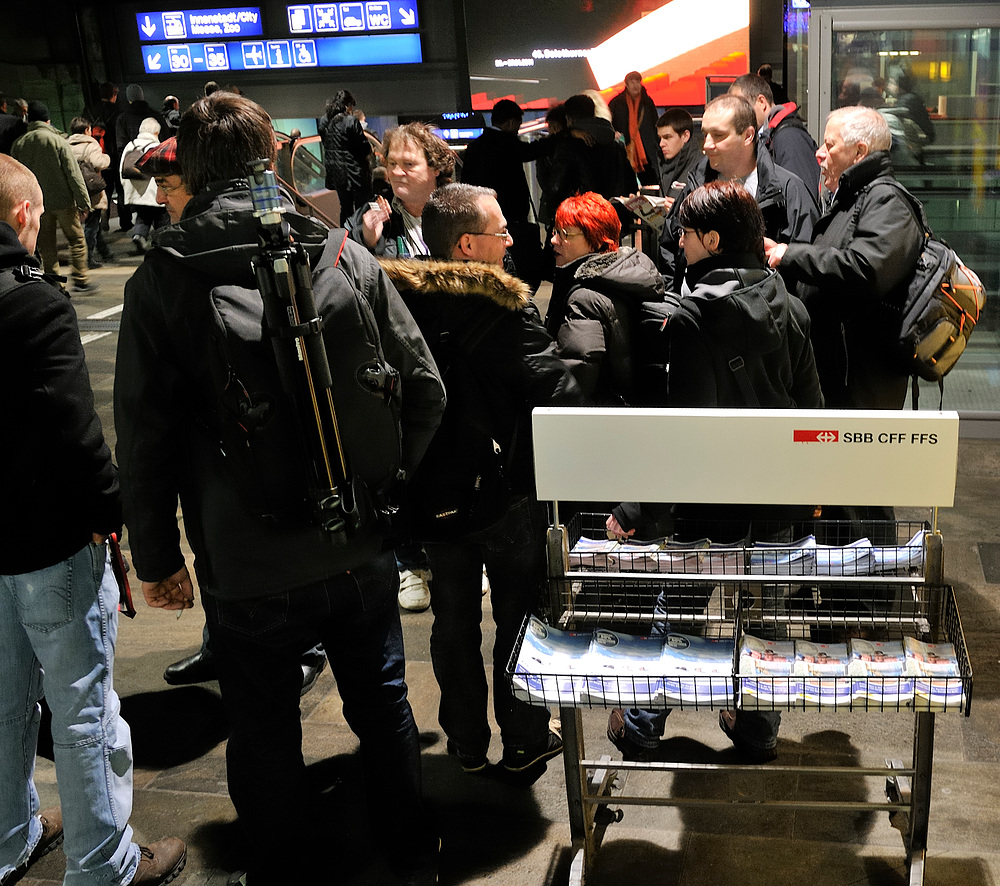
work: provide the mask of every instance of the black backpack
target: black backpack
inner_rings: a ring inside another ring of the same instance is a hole
[[[861,191],[851,223],[856,227],[862,208],[862,197],[877,184],[887,184],[901,192],[907,199],[924,233],[924,243],[902,307],[887,305],[899,314],[898,350],[902,367],[912,378],[912,407],[917,409],[919,392],[918,378],[938,383],[943,406],[943,380],[963,353],[985,303],[985,289],[978,277],[945,242],[936,238],[929,227],[923,205],[902,185],[893,179],[886,178],[870,184]]]
[[[642,302],[639,312],[636,354],[636,392],[634,405],[640,406],[659,407],[666,405],[668,397],[670,352],[668,328],[672,317],[684,309],[681,297],[668,292],[662,302]],[[740,391],[743,402],[724,404],[734,408],[760,408],[760,404],[742,356],[727,351],[721,355]],[[712,347],[718,351],[722,350],[721,342],[715,341]]]
[[[405,490],[405,504],[402,509],[404,524],[413,540],[424,542],[456,540],[474,533],[489,530],[507,513],[510,503],[507,465],[517,437],[517,420],[510,441],[498,431],[489,398],[466,355],[472,352],[491,327],[462,338],[448,331],[442,332],[437,341],[428,341],[445,385],[448,401],[443,420]]]
[[[258,290],[222,285],[212,290],[213,334],[218,360],[214,372],[217,384],[216,398],[201,422],[218,441],[230,473],[247,503],[264,521],[300,524],[311,520],[306,494],[310,480],[293,404],[282,386],[271,342],[265,334],[263,303]],[[344,449],[364,527],[388,519],[401,465],[400,388],[398,371],[386,362],[372,306],[338,262],[347,232],[333,230],[311,276],[333,382],[332,393]]]

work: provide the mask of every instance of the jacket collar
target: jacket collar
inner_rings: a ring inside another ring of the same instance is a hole
[[[847,202],[853,202],[854,196],[863,188],[879,177],[893,174],[889,153],[884,151],[873,152],[857,163],[848,168],[841,176],[839,180],[835,200],[838,205]]]
[[[402,259],[380,258],[379,262],[397,289],[403,291],[471,297],[485,297],[507,310],[516,311],[528,305],[531,300],[531,291],[527,284],[508,273],[501,267],[479,262],[467,262],[436,259]]]

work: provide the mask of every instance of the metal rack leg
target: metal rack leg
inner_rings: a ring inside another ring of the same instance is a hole
[[[912,784],[910,827],[907,850],[907,856],[911,886],[919,886],[923,881],[924,860],[926,856],[931,791],[935,716],[934,712],[917,712],[914,729],[913,765],[914,772]]]
[[[584,746],[581,711],[577,708],[560,707],[560,717],[562,726],[563,754],[569,820],[573,854],[570,875],[570,886],[584,886],[587,870],[592,862],[594,850],[593,841],[593,825],[583,801],[586,788],[584,770],[580,763],[584,758]]]

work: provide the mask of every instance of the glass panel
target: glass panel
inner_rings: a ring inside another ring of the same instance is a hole
[[[893,132],[892,158],[899,179],[923,202],[932,228],[938,237],[945,239],[980,276],[989,293],[986,308],[966,353],[945,380],[945,407],[950,409],[1000,411],[1000,230],[1000,171],[1000,28],[966,28],[958,29],[835,31],[832,64],[834,106],[866,104],[883,112]],[[920,400],[921,408],[938,409],[938,398],[930,389]]]

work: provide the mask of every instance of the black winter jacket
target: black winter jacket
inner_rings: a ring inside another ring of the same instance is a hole
[[[644,86],[642,85],[639,102],[640,119],[639,130],[647,162],[647,169],[656,175],[659,163],[662,159],[656,129],[656,122],[659,115],[655,104]],[[628,99],[627,91],[623,90],[611,99],[608,106],[612,116],[612,124],[615,130],[623,136],[627,145],[630,139]]]
[[[798,114],[795,103],[774,106],[761,132],[775,164],[797,175],[807,186],[814,201],[819,202],[820,170],[816,157],[817,145]]]
[[[741,356],[759,408],[823,408],[824,402],[809,336],[809,316],[801,302],[787,291],[780,276],[749,257],[740,257],[739,268],[731,267],[734,255],[705,259],[688,269],[691,294],[680,298],[666,328],[669,339],[669,388],[665,405],[672,407],[751,408],[728,361]],[[623,529],[637,528],[642,535],[674,534],[679,538],[708,535],[717,541],[731,541],[743,535],[752,520],[767,522],[808,518],[812,507],[709,505],[655,505],[626,502],[612,510]],[[690,521],[687,528],[677,532],[674,520]]]
[[[893,177],[888,152],[875,152],[849,168],[842,175],[831,206],[817,224],[811,245],[796,243],[789,245],[779,265],[783,277],[802,299],[812,317],[812,337],[823,390],[829,407],[899,409],[905,400],[907,374],[896,356],[895,344],[900,322],[899,312],[923,245],[923,230],[906,197],[895,186],[878,183]]]
[[[239,480],[227,468],[216,436],[201,417],[215,414],[220,396],[230,380],[210,291],[216,286],[257,287],[249,259],[258,251],[257,228],[244,180],[213,184],[189,203],[180,222],[157,233],[153,248],[127,285],[118,351],[115,396],[118,460],[122,472],[126,521],[137,573],[144,580],[157,581],[176,572],[184,564],[175,512],[179,495],[201,589],[225,598],[251,598],[291,590],[356,567],[378,551],[382,540],[373,531],[345,545],[332,545],[319,527],[296,522],[263,523]],[[369,253],[347,240],[337,265],[371,304],[387,361],[401,373],[403,466],[411,470],[419,460],[438,425],[444,408],[443,388],[434,363],[405,305]],[[289,206],[285,215],[294,235],[315,261],[328,236],[344,236],[293,212]],[[338,416],[342,426],[351,416]]]
[[[733,256],[722,256],[703,260],[687,270],[692,293],[680,299],[677,311],[671,315],[668,326],[670,365],[667,405],[674,407],[750,407],[728,362],[735,357],[741,357],[758,403],[763,408],[822,408],[824,403],[809,335],[809,315],[801,301],[789,294],[778,272],[752,266],[752,261],[743,261],[738,269],[731,266]]]
[[[39,570],[67,559],[89,543],[94,532],[104,535],[120,531],[122,520],[118,480],[97,414],[74,309],[66,296],[41,278],[9,290],[18,282],[11,269],[27,266],[37,269],[37,261],[29,256],[9,224],[0,221],[0,293],[0,344],[0,404],[8,422],[15,422],[0,437],[0,574],[10,575]]]
[[[584,403],[583,394],[566,365],[556,356],[553,341],[540,322],[527,285],[498,267],[482,263],[438,260],[384,259],[380,262],[408,306],[436,360],[445,365],[449,362],[449,349],[457,342],[472,343],[461,352],[465,363],[475,374],[487,400],[485,412],[491,417],[491,435],[504,447],[508,446],[517,424],[517,437],[508,468],[512,491],[534,495],[534,478],[530,410],[536,406],[578,406]]]
[[[661,301],[665,291],[662,279],[652,261],[642,253],[627,246],[615,252],[590,254],[555,270],[552,292],[545,322],[546,328],[556,341],[558,355],[571,368],[587,399],[598,405],[621,405],[632,401],[635,391],[634,332],[638,322],[638,307],[643,301]]]
[[[372,148],[357,118],[348,113],[340,113],[331,118],[322,117],[318,129],[322,140],[324,161],[326,172],[326,188],[331,189],[342,189],[357,192],[361,200],[371,199],[371,177],[369,164]]]
[[[820,215],[817,204],[806,186],[799,177],[774,163],[768,151],[758,144],[757,153],[757,166],[758,180],[755,198],[765,220],[765,236],[779,242],[810,242],[814,225]],[[707,182],[718,179],[718,174],[710,165],[705,156],[688,177],[687,187],[678,197],[672,208],[660,237],[661,268],[671,290],[680,291],[685,265],[684,256],[679,244],[681,227],[678,217],[679,208],[687,194]]]

